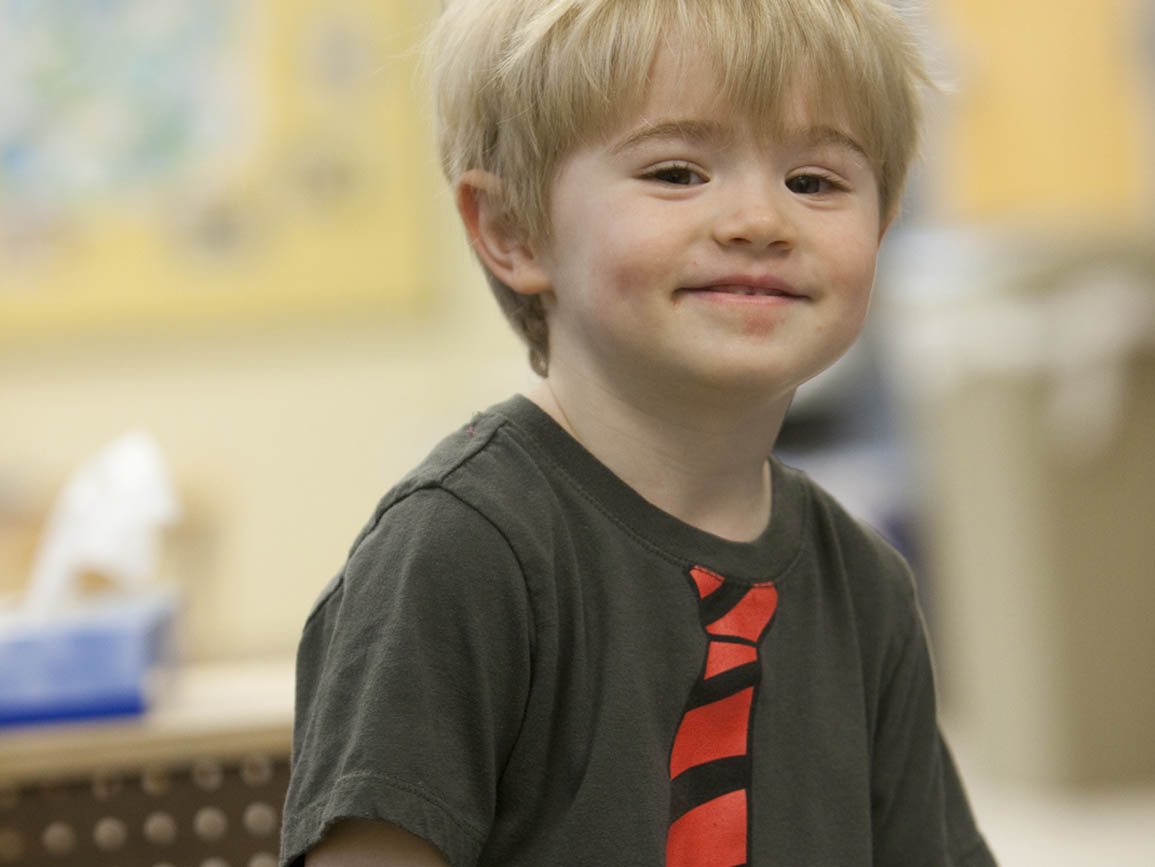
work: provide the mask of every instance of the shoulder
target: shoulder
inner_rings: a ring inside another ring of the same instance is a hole
[[[352,545],[344,567],[325,589],[314,609],[313,617],[337,599],[356,598],[362,607],[372,609],[384,593],[395,597],[400,588],[419,586],[422,593],[435,597],[512,591],[522,581],[525,539],[533,539],[558,510],[548,467],[522,442],[515,429],[500,413],[491,411],[475,416],[471,422],[443,439],[418,466],[382,497]]]
[[[312,627],[317,620],[338,617],[347,625],[350,621],[377,622],[387,610],[402,608],[427,611],[431,618],[462,607],[479,614],[490,605],[521,607],[524,591],[520,561],[499,526],[479,510],[442,486],[428,486],[412,490],[381,508],[359,536],[339,574],[326,587],[305,624]]]
[[[542,520],[556,505],[554,492],[560,483],[561,471],[553,457],[511,419],[518,417],[519,401],[508,401],[475,416],[470,422],[441,441],[423,461],[382,498],[371,521],[357,541],[361,542],[390,511],[389,520],[396,520],[397,505],[422,493],[439,509],[452,498],[495,525],[504,527],[521,520]],[[441,492],[442,496],[428,496],[433,491]]]
[[[895,715],[918,707],[920,725],[933,726],[933,678],[929,647],[914,575],[904,556],[873,527],[850,514],[835,497],[800,471],[789,470],[793,482],[805,490],[806,511],[803,549],[807,552],[804,558],[810,584],[816,596],[813,608],[823,631],[839,634],[837,640],[851,649],[860,674],[871,737]]]
[[[792,489],[789,499],[790,505],[803,512],[799,520],[807,541],[819,558],[836,560],[859,575],[862,580],[877,579],[891,586],[895,592],[908,597],[912,594],[911,571],[905,557],[874,527],[849,512],[839,500],[802,470],[783,465],[782,475]]]
[[[784,467],[782,475],[791,490],[787,502],[800,513],[792,518],[798,527],[801,538],[798,568],[807,572],[827,597],[846,600],[852,610],[860,639],[874,646],[903,644],[921,624],[914,574],[905,557],[876,529],[853,515],[830,493],[801,470]]]

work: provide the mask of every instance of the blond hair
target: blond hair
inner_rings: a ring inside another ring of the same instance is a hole
[[[921,88],[929,82],[915,38],[903,19],[885,0],[449,0],[428,42],[426,57],[434,87],[436,133],[443,171],[453,185],[469,170],[482,169],[502,179],[501,209],[509,225],[528,241],[548,239],[551,183],[562,159],[575,148],[611,128],[643,103],[653,62],[660,48],[674,41],[693,46],[717,70],[721,97],[736,111],[764,128],[779,128],[785,118],[784,101],[792,88],[802,85],[814,111],[843,118],[874,165],[883,215],[893,216],[916,148],[921,118]],[[548,365],[548,332],[540,296],[517,294],[487,270],[488,280],[506,316],[529,347],[531,366],[544,376]]]

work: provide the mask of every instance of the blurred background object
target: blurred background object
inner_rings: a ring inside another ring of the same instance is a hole
[[[0,601],[0,726],[144,713],[155,701],[157,683],[174,664],[174,622],[179,604],[175,590],[158,582],[158,561],[163,531],[178,520],[180,509],[161,450],[147,431],[129,431],[80,465],[63,488],[43,530],[24,593]]]
[[[227,685],[176,691],[214,706],[164,718],[165,762],[287,750],[290,658],[305,616],[379,496],[442,436],[477,411],[532,382],[523,351],[502,321],[462,238],[431,147],[425,84],[416,77],[416,46],[441,4],[432,0],[44,0],[0,4],[0,598],[22,592],[53,496],[82,457],[131,426],[152,431],[169,459],[185,518],[167,538],[160,570],[182,590],[181,650],[193,681]],[[857,350],[800,393],[779,447],[895,541],[915,562],[936,643],[945,710],[983,821],[1005,863],[1148,865],[1155,846],[1155,645],[1144,619],[1155,591],[1155,355],[1150,308],[1155,289],[1155,4],[1148,0],[928,0],[916,17],[946,88],[933,99],[925,158],[883,251],[872,323]],[[93,742],[90,732],[31,732],[0,739],[0,795],[8,766],[21,792],[40,768],[61,778],[60,755],[88,774],[100,749],[122,758],[153,736],[130,726]],[[270,710],[257,741],[247,695]],[[7,826],[0,796],[0,851]]]
[[[1155,250],[1125,237],[1065,243],[991,234],[967,239],[954,232],[949,238],[907,236],[899,249],[907,274],[896,274],[887,310],[892,324],[891,369],[903,388],[907,422],[920,466],[923,538],[928,546],[946,706],[969,729],[990,768],[1005,777],[1038,783],[1084,786],[1155,781],[1155,691],[1141,687],[1155,666],[1155,632],[1148,621],[1155,604],[1152,560],[1155,494]],[[945,276],[934,277],[922,263],[930,263]]]
[[[934,133],[933,174],[925,221],[944,228],[931,245],[910,237],[890,293],[894,346],[917,330],[916,351],[894,369],[922,473],[925,539],[932,557],[947,707],[968,727],[991,770],[1009,778],[1054,784],[1091,785],[1155,779],[1155,693],[1147,686],[1155,669],[1155,637],[1138,612],[1154,608],[1155,519],[1155,270],[1155,89],[1152,4],[1139,0],[1054,4],[1022,0],[1007,4],[944,0],[937,5],[957,84]]]

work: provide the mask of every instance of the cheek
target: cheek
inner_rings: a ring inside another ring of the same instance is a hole
[[[673,254],[667,239],[651,227],[660,225],[660,221],[655,221],[644,227],[615,221],[613,231],[607,226],[591,232],[589,247],[584,257],[599,292],[621,300],[639,299],[665,287],[671,278],[670,269]],[[608,222],[603,217],[593,222],[598,225]]]
[[[832,256],[828,261],[833,263],[832,276],[848,302],[857,301],[864,309],[868,304],[874,280],[877,257],[877,245],[871,240],[865,240],[861,236],[855,235],[842,238],[842,243],[832,250]]]
[[[831,329],[837,332],[837,341],[848,345],[854,341],[864,326],[870,304],[875,273],[877,246],[858,237],[844,238],[844,245],[835,250],[831,250],[832,256],[828,260],[831,264],[830,278],[840,300],[841,314]]]

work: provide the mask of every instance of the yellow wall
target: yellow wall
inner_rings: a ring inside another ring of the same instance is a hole
[[[1155,212],[1151,203],[1153,145],[1147,138],[1152,120],[1152,95],[1144,92],[1140,0],[939,0],[928,5],[939,10],[953,71],[947,83],[958,90],[946,99],[942,149],[931,169],[941,193],[942,217],[966,222],[999,219],[1091,226],[1101,230],[1152,222]]]

